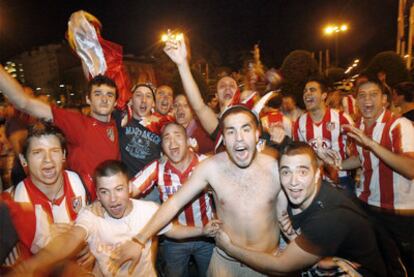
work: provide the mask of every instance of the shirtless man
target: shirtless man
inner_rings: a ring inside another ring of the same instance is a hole
[[[162,205],[160,209],[135,238],[142,244],[127,242],[120,246],[112,255],[113,266],[116,268],[129,260],[135,261],[140,259],[142,247],[154,234],[164,226],[190,201],[210,184],[212,189],[218,217],[222,223],[221,228],[235,241],[245,247],[268,253],[274,253],[278,245],[279,229],[276,219],[276,199],[280,191],[279,175],[276,169],[278,165],[276,160],[255,150],[259,138],[258,121],[254,113],[242,106],[234,106],[225,111],[220,120],[220,124],[223,129],[224,141],[226,152],[222,152],[200,163],[187,181],[177,193]],[[213,253],[208,272],[209,276],[261,276],[261,274],[226,255],[224,251],[216,248]]]

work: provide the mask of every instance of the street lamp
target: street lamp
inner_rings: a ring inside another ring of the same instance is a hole
[[[339,48],[338,44],[338,39],[339,33],[344,32],[345,32],[348,30],[348,26],[345,24],[341,24],[343,25],[329,25],[323,29],[326,36],[334,35],[335,37],[335,66],[338,66],[338,48]]]

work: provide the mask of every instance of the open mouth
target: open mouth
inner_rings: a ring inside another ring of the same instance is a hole
[[[180,112],[181,113],[177,113],[176,115],[176,119],[184,119],[185,118],[185,114]]]
[[[365,104],[363,108],[366,113],[370,113],[373,112],[374,108],[374,105],[369,104]]]
[[[232,99],[233,97],[233,93],[230,91],[226,91],[224,94],[224,99]]]
[[[168,100],[164,100],[166,101],[162,101],[161,104],[162,107],[167,108],[169,107],[169,103]]]
[[[119,215],[123,210],[123,206],[121,204],[117,204],[115,205],[111,205],[109,208],[111,212],[111,214],[115,215]]]
[[[292,198],[296,199],[300,197],[302,193],[303,189],[295,188],[290,188],[289,189],[288,188],[289,194]]]
[[[145,113],[147,110],[147,105],[141,105],[139,106],[139,110],[141,113]]]
[[[179,153],[179,148],[178,147],[176,148],[170,148],[169,151],[172,156],[177,156]]]
[[[236,155],[239,160],[245,160],[248,156],[249,152],[247,147],[245,146],[237,146],[234,148],[235,152]]]
[[[46,167],[48,168],[43,168],[42,171],[43,175],[47,178],[52,178],[56,175],[56,171],[55,167]]]
[[[313,98],[309,97],[305,98],[304,99],[305,104],[311,104],[315,102]]]

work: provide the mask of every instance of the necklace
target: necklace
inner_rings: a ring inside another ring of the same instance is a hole
[[[57,191],[54,196],[52,200],[51,201],[52,205],[56,205],[56,199],[63,186],[64,182],[62,180],[62,183]]]

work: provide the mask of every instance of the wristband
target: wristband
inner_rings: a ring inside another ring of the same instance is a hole
[[[141,242],[139,239],[134,236],[131,240],[136,243],[138,244],[143,248],[145,248],[145,243]]]

